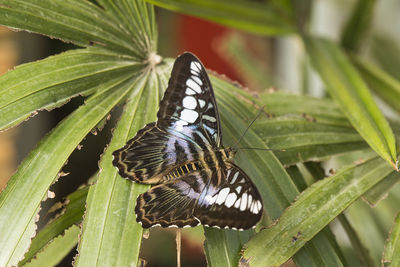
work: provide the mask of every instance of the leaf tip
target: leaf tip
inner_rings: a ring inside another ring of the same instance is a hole
[[[392,161],[392,165],[394,169],[398,172],[400,171],[399,168],[399,161],[397,160],[393,163]]]

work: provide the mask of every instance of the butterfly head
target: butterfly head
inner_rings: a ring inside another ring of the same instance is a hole
[[[237,151],[238,150],[232,147],[227,147],[229,148],[223,148],[223,152],[225,155],[227,159],[233,159]]]

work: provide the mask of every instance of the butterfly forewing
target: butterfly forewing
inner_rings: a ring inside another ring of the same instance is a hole
[[[217,148],[221,143],[221,134],[219,121],[220,119],[213,91],[206,71],[200,61],[193,55],[189,53],[185,53],[177,59],[174,65],[166,92],[163,99],[160,104],[160,108],[158,112],[158,124],[165,128],[171,128],[180,131],[183,126],[191,126],[203,128],[206,132],[209,139],[210,143],[214,143]]]
[[[192,154],[185,153],[185,149],[189,146],[185,140],[170,134],[166,131],[158,127],[156,123],[151,123],[146,125],[143,129],[139,131],[135,137],[128,141],[126,145],[113,153],[113,163],[118,169],[121,176],[137,182],[149,184],[156,184],[162,182],[165,174],[174,166],[189,160],[193,160]]]
[[[160,104],[160,108],[157,114],[157,122],[148,124],[122,148],[113,153],[114,158],[113,163],[118,169],[121,176],[137,182],[149,184],[158,184],[143,194],[139,195],[135,211],[137,216],[137,220],[145,228],[157,225],[165,227],[174,226],[178,227],[195,226],[201,223],[205,225],[223,228],[246,229],[254,226],[260,219],[262,215],[262,205],[260,196],[256,188],[248,177],[240,168],[233,164],[223,149],[221,139],[220,120],[215,98],[207,73],[200,61],[193,54],[186,53],[177,58],[174,65],[168,87]]]
[[[156,123],[151,123],[146,126],[122,148],[113,153],[114,158],[113,163],[118,169],[121,176],[138,182],[152,184],[163,182],[163,177],[173,168],[189,161],[197,160],[199,152],[207,147],[218,147],[221,142],[221,137],[219,117],[214,95],[207,73],[198,59],[190,53],[185,53],[175,61],[168,87],[160,104],[160,108],[157,115],[158,119]]]

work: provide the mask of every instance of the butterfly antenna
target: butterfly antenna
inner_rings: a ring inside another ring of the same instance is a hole
[[[245,147],[236,148],[239,150],[247,150],[245,149],[250,150],[250,149],[252,150],[256,150],[271,151],[278,151],[283,152],[287,150],[285,149],[277,149],[261,148]]]
[[[261,108],[256,116],[245,130],[241,137],[238,140],[233,147],[233,148],[237,149],[237,146],[243,138],[249,129],[252,125],[259,117],[264,110],[264,106],[262,107]]]

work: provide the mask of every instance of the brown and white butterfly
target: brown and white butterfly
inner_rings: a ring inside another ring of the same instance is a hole
[[[138,197],[135,210],[138,222],[145,228],[158,225],[164,227],[189,227],[201,224],[206,226],[242,230],[254,227],[261,217],[263,212],[261,197],[255,186],[243,170],[233,163],[233,159],[235,152],[232,148],[223,148],[220,120],[215,97],[207,72],[199,60],[192,53],[184,53],[176,59],[166,92],[160,104],[156,122],[150,123],[140,130],[133,139],[129,140],[125,146],[113,153],[114,158],[113,163],[118,169],[121,176],[136,182],[146,184],[155,184],[152,188]]]

